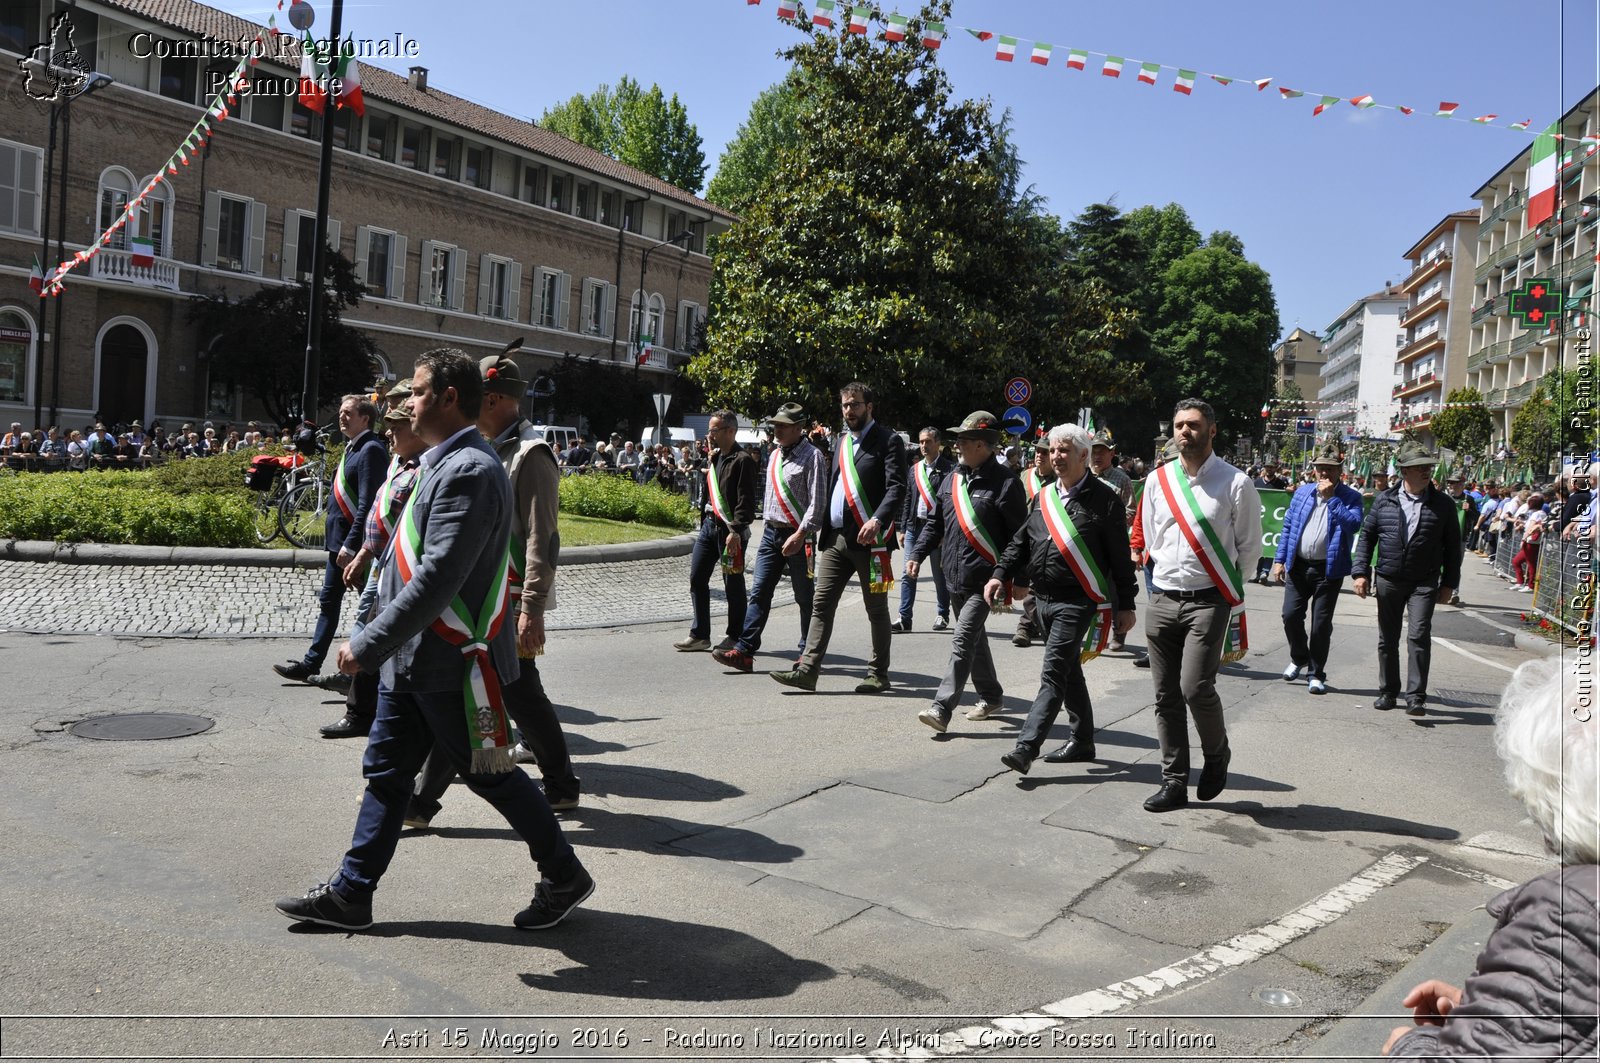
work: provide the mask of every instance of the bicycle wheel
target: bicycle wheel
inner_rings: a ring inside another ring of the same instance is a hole
[[[326,509],[330,493],[326,485],[318,480],[310,480],[294,486],[282,501],[279,511],[283,535],[298,549],[324,549]]]
[[[279,520],[279,507],[283,495],[275,488],[256,492],[254,505],[255,531],[257,541],[263,545],[271,542],[277,538],[281,532]]]

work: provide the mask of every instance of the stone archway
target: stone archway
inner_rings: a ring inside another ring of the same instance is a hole
[[[109,427],[146,417],[147,381],[151,352],[145,333],[130,323],[124,322],[110,326],[102,335],[99,343],[97,402],[96,411]]]

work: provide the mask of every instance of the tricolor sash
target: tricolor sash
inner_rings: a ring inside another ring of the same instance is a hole
[[[355,517],[352,495],[348,481],[347,465],[351,455],[348,449],[341,459],[337,469],[333,486],[333,498],[347,521],[353,521]]]
[[[1210,523],[1202,513],[1187,475],[1177,460],[1159,467],[1153,475],[1163,495],[1167,508],[1188,544],[1199,559],[1214,584],[1230,606],[1240,607],[1244,601],[1243,582],[1237,567]]]
[[[1109,582],[1097,563],[1066,507],[1063,491],[1059,482],[1041,490],[1040,511],[1053,542],[1084,591],[1096,604],[1096,610],[1085,631],[1080,650],[1080,663],[1085,663],[1102,653],[1109,645],[1114,627],[1114,619]]]
[[[392,538],[399,513],[394,501],[397,488],[397,478],[406,470],[401,459],[397,457],[392,459],[387,475],[374,501],[372,512],[372,516],[383,538],[384,546]]]
[[[1023,477],[1023,483],[1027,498],[1031,503],[1039,491],[1044,485],[1043,479],[1035,469],[1030,468]]]
[[[769,461],[768,476],[770,494],[777,504],[784,517],[785,522],[798,529],[801,523],[801,519],[798,513],[800,506],[792,490],[783,479],[781,472],[783,463],[781,449],[774,449]]]
[[[871,510],[877,508],[869,504],[855,464],[856,444],[852,434],[845,432],[841,441],[838,460],[841,484],[844,490],[844,501],[862,528],[871,518]],[[874,593],[887,593],[895,581],[890,561],[891,552],[885,545],[893,530],[893,522],[885,528],[879,530],[876,545],[872,548],[869,569],[868,591]]]
[[[1243,659],[1248,651],[1248,633],[1246,613],[1243,607],[1239,606],[1231,610],[1220,663],[1232,663]]]
[[[928,462],[925,460],[917,463],[914,468],[915,482],[926,512],[931,514],[936,509],[936,503],[932,486],[931,473]]]
[[[706,473],[709,500],[715,515],[725,525],[731,526],[730,516],[732,511],[732,507],[724,493],[720,477],[717,471],[715,459],[708,461]]]
[[[508,613],[510,550],[502,551],[499,568],[491,584],[490,594],[475,612],[458,594],[448,607],[429,627],[449,644],[456,646],[467,659],[463,690],[467,742],[471,753],[470,769],[473,773],[498,774],[513,769],[510,731],[498,677],[489,653],[489,644],[498,633]],[[416,523],[414,502],[420,493],[420,480],[402,513],[396,545],[396,563],[402,581],[409,583],[421,562],[422,537]]]
[[[997,561],[999,553],[993,539],[978,517],[971,495],[969,484],[970,477],[955,471],[952,475],[952,496],[957,522],[969,544],[991,566]]]

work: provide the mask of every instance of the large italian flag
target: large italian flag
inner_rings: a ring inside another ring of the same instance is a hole
[[[1557,176],[1557,135],[1560,125],[1559,121],[1552,124],[1535,139],[1531,152],[1527,181],[1529,195],[1527,203],[1526,228],[1531,229],[1552,217],[1555,213]]]

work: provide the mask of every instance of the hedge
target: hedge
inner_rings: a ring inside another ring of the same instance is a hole
[[[0,538],[165,546],[228,547],[256,547],[253,509],[247,491],[174,493],[151,489],[150,474],[117,470],[82,473],[26,474],[0,480]],[[181,463],[199,465],[214,459]]]
[[[687,497],[669,492],[654,483],[639,484],[625,476],[603,473],[563,476],[560,482],[560,510],[571,514],[692,531],[696,522],[696,515]]]

